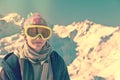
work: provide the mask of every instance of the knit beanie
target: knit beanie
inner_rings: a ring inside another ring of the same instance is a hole
[[[24,23],[23,28],[27,25],[40,25],[47,26],[47,24],[45,20],[43,19],[39,13],[33,13],[31,16],[26,19]]]

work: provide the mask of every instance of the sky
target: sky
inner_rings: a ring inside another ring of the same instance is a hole
[[[19,14],[24,17],[25,17],[31,12],[38,12],[45,18],[47,22],[51,24],[68,25],[73,23],[74,22],[81,22],[86,20],[86,19],[90,21],[95,22],[95,23],[104,25],[109,26],[120,26],[120,0],[0,0],[0,14],[5,14],[12,13],[14,12]]]

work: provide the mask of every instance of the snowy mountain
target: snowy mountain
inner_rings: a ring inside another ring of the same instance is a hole
[[[57,50],[61,56],[65,59],[66,63],[68,66],[68,68],[71,80],[91,80],[96,79],[94,80],[99,80],[98,78],[102,77],[101,78],[100,80],[120,80],[120,70],[119,72],[120,62],[120,40],[119,35],[120,37],[120,27],[118,26],[115,27],[102,25],[101,24],[97,24],[91,21],[87,20],[86,20],[82,22],[74,22],[71,24],[66,26],[62,25],[54,25],[53,30],[54,33],[52,38],[50,41],[50,42],[55,50]],[[15,48],[21,45],[24,40],[24,38],[21,32],[17,32],[11,35],[4,37],[3,36],[0,40],[0,53],[1,55],[6,54],[10,52],[14,51]],[[0,27],[2,31],[6,30],[6,28]],[[13,29],[14,30],[13,28],[9,28],[9,29]],[[9,31],[10,30],[6,31],[9,32]]]
[[[119,69],[120,65],[120,44],[120,37],[119,39],[120,33],[120,27],[105,26],[103,25],[94,23],[90,21],[86,20],[87,21],[81,22],[73,23],[67,26],[65,26],[55,25],[53,29],[58,36],[62,38],[66,38],[67,37],[73,40],[76,44],[76,49],[74,49],[78,52],[76,54],[77,56],[73,61],[68,67],[69,73],[71,77],[71,80],[93,80],[95,77],[97,80],[120,80],[120,73]],[[101,79],[100,78],[101,76]],[[97,79],[98,78],[100,79]]]

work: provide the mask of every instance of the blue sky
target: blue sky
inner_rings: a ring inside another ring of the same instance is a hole
[[[54,24],[66,25],[70,24],[75,21],[75,22],[79,22],[83,21],[87,19],[94,22],[98,24],[102,24],[108,26],[120,26],[120,0],[0,0],[0,14],[5,14],[9,13],[14,12],[18,13],[24,17],[26,17],[27,14],[31,12],[40,12],[41,14],[49,23]]]

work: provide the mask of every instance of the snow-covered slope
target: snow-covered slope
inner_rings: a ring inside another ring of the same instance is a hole
[[[68,67],[69,73],[71,77],[71,80],[93,80],[93,78],[98,77],[102,77],[107,80],[120,80],[120,73],[119,69],[120,65],[120,37],[119,39],[120,33],[120,27],[116,27],[106,26],[99,24],[94,23],[90,21],[86,20],[87,21],[81,22],[73,23],[67,26],[65,26],[55,25],[53,30],[56,31],[54,32],[60,36],[58,37],[65,38],[67,37],[71,39],[75,42],[77,47],[76,48],[77,54],[76,52],[77,57],[74,60]],[[74,39],[73,37],[72,35],[74,35]],[[74,32],[75,30],[75,33],[71,33]]]
[[[69,61],[68,68],[71,80],[93,80],[93,78],[96,78],[101,77],[107,80],[120,80],[120,73],[119,69],[120,65],[120,37],[119,39],[120,33],[120,27],[118,26],[115,27],[102,25],[101,24],[97,24],[93,22],[86,20],[82,22],[74,22],[71,24],[66,26],[62,25],[54,25],[53,29],[54,35],[53,33],[53,37],[50,41],[54,48],[54,49],[58,50],[58,52],[62,53],[63,56],[67,64]],[[0,54],[6,54],[10,52],[14,51],[15,48],[21,45],[24,40],[24,38],[21,33],[17,33],[15,34],[10,36],[6,36],[6,37],[0,39]],[[2,30],[4,30],[3,27]]]

